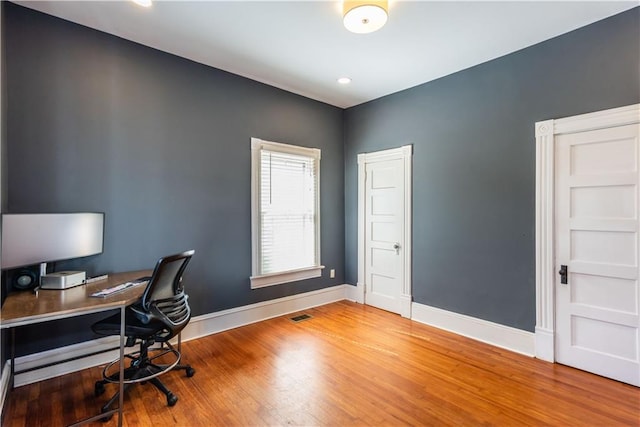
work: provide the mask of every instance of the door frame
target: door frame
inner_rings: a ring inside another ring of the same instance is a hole
[[[404,279],[402,287],[401,299],[401,317],[411,318],[412,290],[411,268],[412,250],[412,158],[413,151],[411,143],[410,144],[396,148],[368,153],[361,153],[357,155],[358,167],[358,272],[356,302],[365,304],[365,245],[367,237],[365,223],[365,194],[366,164],[381,161],[401,159],[404,163],[404,241],[404,250],[401,251],[403,258]]]
[[[535,357],[551,362],[555,362],[555,284],[556,276],[554,244],[555,239],[554,218],[555,213],[554,198],[555,178],[554,174],[555,160],[555,139],[557,135],[574,133],[632,124],[640,123],[640,103],[627,106],[558,119],[535,122],[536,156],[536,203],[535,222],[536,232],[535,236],[536,312],[535,341]]]

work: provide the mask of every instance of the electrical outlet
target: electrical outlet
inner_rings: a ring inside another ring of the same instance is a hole
[[[335,278],[335,269],[331,269],[330,272],[330,278]]]

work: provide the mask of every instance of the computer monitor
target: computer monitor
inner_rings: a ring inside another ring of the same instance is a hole
[[[100,254],[103,250],[104,213],[66,213],[62,214],[2,214],[2,255],[1,269],[9,269],[39,264],[46,270],[46,263]]]

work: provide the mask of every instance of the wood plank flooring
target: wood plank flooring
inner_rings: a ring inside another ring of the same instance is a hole
[[[184,343],[184,359],[198,370],[193,378],[186,378],[183,373],[169,373],[161,378],[180,399],[175,407],[167,407],[165,397],[149,385],[137,385],[126,395],[124,426],[228,426],[293,425],[316,426],[388,425],[523,426],[640,426],[640,389],[564,366],[543,362],[420,324],[374,308],[344,301],[304,311],[313,318],[297,323],[288,320],[295,315],[277,318]],[[100,367],[14,389],[5,405],[3,426],[61,426],[96,413],[115,388],[110,386],[100,398],[93,397],[93,383],[100,375]],[[116,426],[117,416],[107,423],[97,425]]]

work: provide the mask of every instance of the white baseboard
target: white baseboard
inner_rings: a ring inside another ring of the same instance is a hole
[[[533,333],[472,317],[413,302],[412,307],[412,320],[442,329],[499,347],[529,356],[535,356],[535,341]]]
[[[185,341],[210,335],[216,333],[299,311],[347,299],[347,294],[352,285],[339,285],[314,291],[258,303],[203,315],[192,318],[189,324],[182,333],[182,339]]]
[[[553,331],[545,328],[537,327],[535,329],[535,354],[536,358],[550,362],[554,362],[555,360],[554,335]]]
[[[106,350],[110,348],[119,347],[119,336],[111,336],[57,348],[16,358],[15,367],[16,372],[52,363],[57,363],[67,359]],[[14,382],[15,387],[33,383],[110,362],[119,356],[119,348],[95,355],[46,367],[15,375]]]
[[[2,374],[0,380],[0,414],[3,414],[5,400],[10,387],[10,362],[8,359],[2,369]]]
[[[187,341],[242,326],[314,307],[346,299],[353,286],[349,285],[339,285],[323,289],[222,311],[193,317],[182,333],[182,340]],[[19,371],[51,363],[56,363],[63,360],[119,346],[119,337],[113,336],[75,344],[17,358],[15,370]],[[110,362],[119,356],[119,349],[47,367],[16,375],[14,381],[16,387],[52,378]],[[2,372],[2,379],[9,375],[9,371],[5,368]]]
[[[354,292],[355,297],[354,301],[358,303],[363,304],[365,303],[365,288],[363,283],[358,282],[356,286],[355,294]]]
[[[353,302],[362,303],[362,301],[359,301],[359,290],[357,286],[351,285],[345,285],[346,287],[346,299]]]
[[[183,341],[199,338],[253,323],[342,300],[358,301],[358,287],[346,284],[281,298],[194,317],[183,331],[182,336]],[[530,356],[535,354],[535,341],[532,333],[412,302],[410,319]],[[102,338],[16,358],[16,372],[45,364],[55,363],[73,357],[118,347],[120,338],[115,336]],[[108,363],[118,357],[118,349],[79,359],[16,375],[14,382],[15,386],[24,385]],[[9,377],[8,361],[2,372],[1,394],[8,387]],[[1,402],[4,402],[4,395],[0,394]]]
[[[400,315],[405,318],[411,319],[411,311],[413,302],[412,301],[412,296],[410,295],[401,295],[400,298]]]

